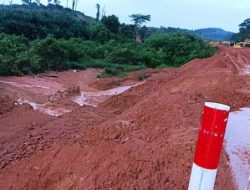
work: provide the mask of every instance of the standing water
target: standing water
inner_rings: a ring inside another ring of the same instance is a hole
[[[243,73],[247,75],[250,75],[250,65],[246,65],[248,66],[245,66]]]
[[[131,88],[134,87],[138,86],[144,83],[145,82],[139,82],[133,85],[127,86],[121,86],[111,89],[103,91],[90,92],[82,91],[81,91],[80,95],[74,96],[71,100],[81,106],[85,106],[84,105],[96,107],[98,103],[99,103],[105,100],[106,98],[103,97],[110,97],[112,96],[121,94],[125,92]]]
[[[51,116],[55,116],[57,117],[63,115],[64,113],[68,113],[71,111],[63,108],[56,108],[50,107],[44,104],[39,104],[31,101],[19,99],[17,101],[18,104],[28,104],[34,109],[32,110],[37,110],[41,112]]]
[[[239,190],[250,190],[250,108],[243,108],[238,111],[237,111],[230,113],[225,139],[226,139],[226,150],[228,154],[230,159],[230,163],[235,179],[237,185]]]

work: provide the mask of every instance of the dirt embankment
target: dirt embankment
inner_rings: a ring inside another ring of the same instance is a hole
[[[154,189],[187,189],[200,122],[200,118],[203,107],[204,101],[213,101],[228,104],[235,110],[241,107],[250,106],[250,78],[244,69],[250,62],[250,49],[234,49],[221,47],[219,54],[207,59],[196,59],[178,69],[167,69],[154,73],[154,71],[146,71],[148,76],[146,82],[119,95],[110,97],[96,107],[85,106],[81,107],[71,101],[69,97],[52,102],[48,106],[68,108],[70,112],[58,117],[53,117],[32,109],[26,105],[11,107],[0,116],[1,129],[0,154],[1,154],[0,189]],[[78,84],[80,91],[90,91],[107,90],[110,86],[134,84],[139,73],[132,74],[126,79],[96,79],[97,70],[88,70],[81,72],[67,72],[52,74],[56,77],[41,77],[45,87],[52,86],[48,91],[37,94],[37,89],[10,85],[0,83],[2,89],[14,98],[29,98],[42,104],[46,103],[47,97]],[[216,183],[216,190],[224,189],[231,190],[235,189],[226,154],[223,153]],[[27,78],[21,79],[27,82]],[[7,80],[5,77],[0,80]]]

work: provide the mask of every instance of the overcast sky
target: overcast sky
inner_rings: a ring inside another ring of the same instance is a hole
[[[169,26],[190,29],[194,29],[212,27],[218,27],[229,31],[238,32],[238,25],[247,18],[250,18],[250,0],[79,0],[77,10],[81,11],[90,16],[95,17],[96,13],[95,5],[99,3],[102,9],[105,6],[106,15],[110,15],[114,14],[118,16],[121,22],[129,23],[130,21],[129,15],[135,13],[150,14],[152,19],[147,25],[156,27],[163,26],[167,27]],[[66,6],[67,0],[61,0],[61,5]],[[22,0],[13,0],[13,3],[18,3]],[[40,1],[45,4],[46,0]],[[72,0],[68,0],[70,4]]]

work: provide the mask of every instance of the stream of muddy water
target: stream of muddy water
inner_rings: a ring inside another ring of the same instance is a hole
[[[37,110],[41,112],[51,116],[55,116],[57,117],[63,115],[64,113],[68,113],[72,111],[70,110],[69,110],[62,108],[57,108],[51,107],[45,104],[39,104],[31,101],[19,99],[17,101],[18,104],[28,104],[34,109],[32,110]]]
[[[132,85],[126,86],[121,86],[111,89],[104,91],[96,91],[92,92],[82,91],[81,90],[80,95],[78,95],[71,97],[71,100],[76,103],[80,106],[90,106],[95,107],[100,103],[113,96],[121,94],[133,87],[143,84],[145,82],[140,82]],[[63,108],[53,107],[47,104],[48,103],[41,104],[31,101],[23,99],[18,99],[16,103],[16,105],[20,104],[29,104],[33,109],[41,112],[51,116],[55,116],[57,117],[63,115],[64,113],[68,113],[72,111],[71,110]]]
[[[232,112],[230,114],[225,138],[226,140],[226,151],[229,156],[231,168],[234,175],[235,181],[237,186],[239,190],[250,190],[250,108],[243,108],[238,111]]]
[[[72,100],[74,102],[81,106],[85,106],[83,105],[89,106],[96,107],[98,103],[100,103],[104,101],[106,99],[112,96],[121,94],[125,92],[131,88],[134,87],[138,86],[144,83],[145,82],[138,82],[133,85],[121,86],[115,87],[115,88],[103,91],[97,91],[93,92],[81,91],[80,94],[73,97]]]

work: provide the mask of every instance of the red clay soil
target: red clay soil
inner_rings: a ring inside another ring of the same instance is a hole
[[[219,53],[211,58],[194,60],[177,69],[165,69],[157,72],[150,70],[144,71],[148,77],[143,84],[132,88],[123,94],[111,97],[95,108],[86,106],[80,107],[70,101],[71,92],[51,102],[48,97],[59,92],[62,93],[75,86],[81,90],[103,90],[119,85],[129,84],[137,79],[139,72],[133,73],[124,79],[97,79],[96,75],[100,72],[92,69],[80,72],[49,73],[37,76],[30,81],[31,77],[1,77],[0,80],[7,81],[20,81],[24,84],[47,86],[50,90],[34,88],[20,87],[0,82],[0,138],[0,189],[84,189],[88,190],[97,189],[143,189],[160,189],[181,190],[187,189],[200,122],[204,101],[213,101],[228,104],[235,110],[241,107],[250,106],[250,77],[244,73],[244,67],[250,64],[250,49],[237,49],[221,47]],[[49,101],[51,106],[64,107],[72,111],[59,117],[49,116],[34,110],[28,105],[15,105],[15,100],[21,97],[42,103]],[[216,182],[216,190],[236,190],[234,183],[227,155],[223,152]]]

